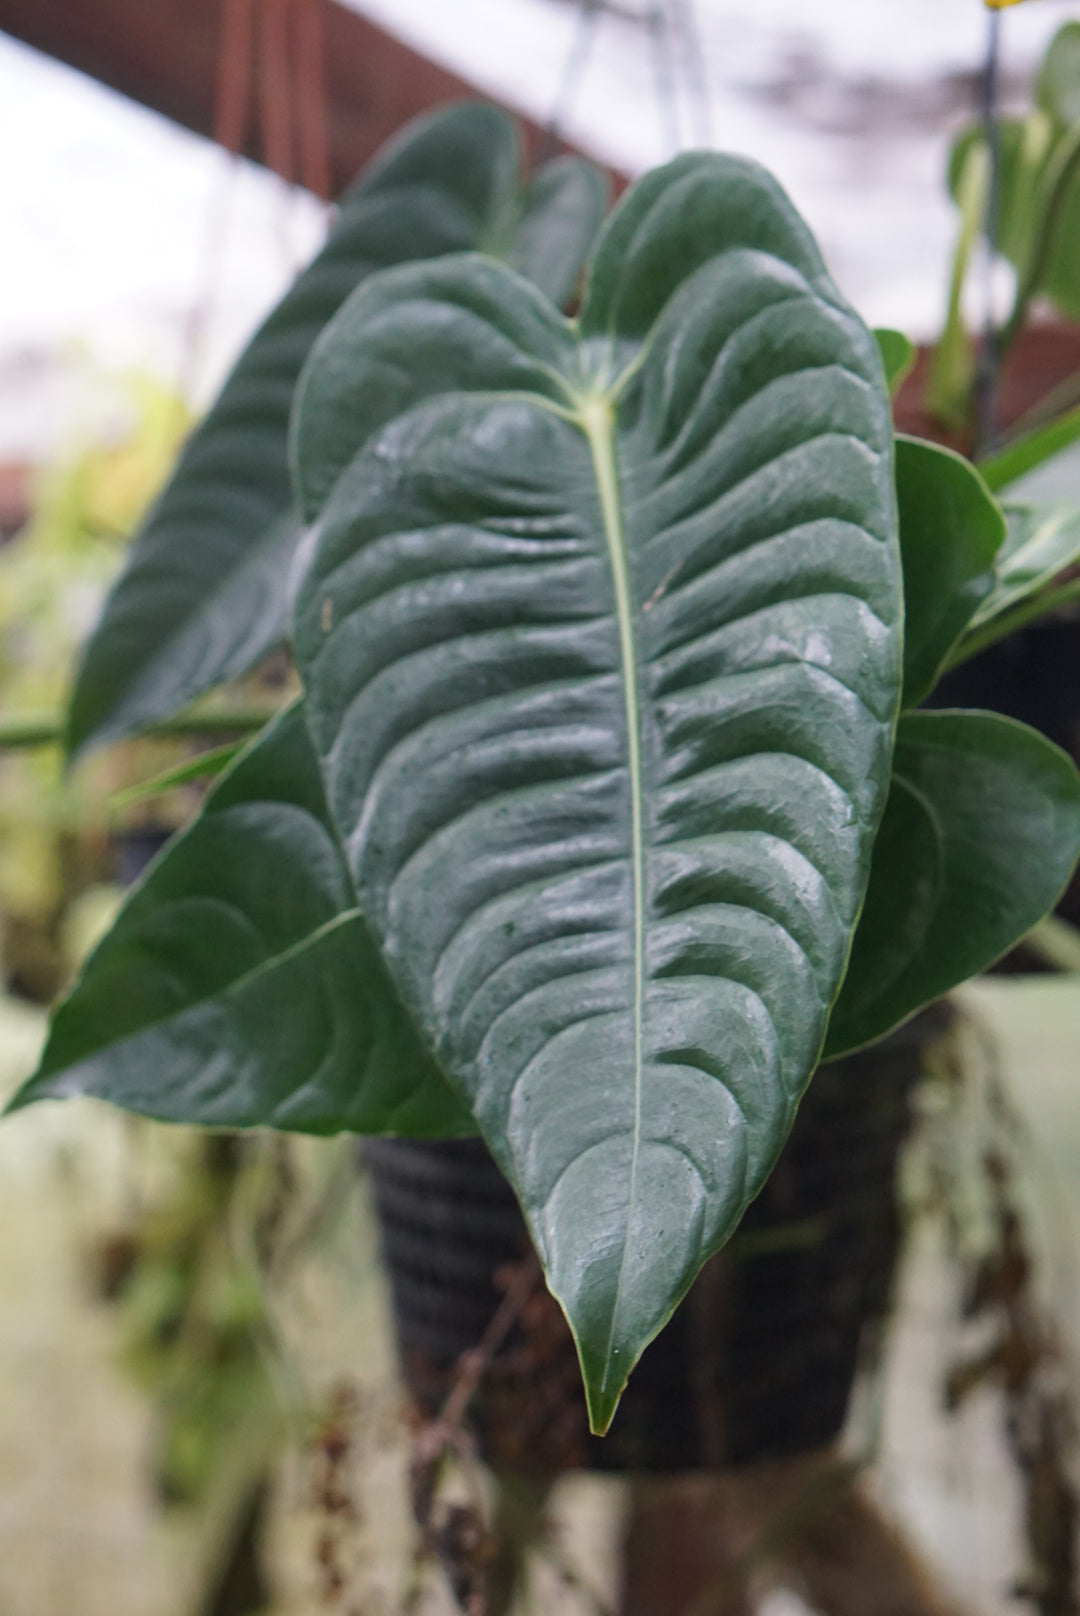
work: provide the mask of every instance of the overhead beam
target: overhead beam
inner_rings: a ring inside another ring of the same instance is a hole
[[[202,135],[214,134],[216,90],[225,0],[0,0],[0,29]],[[336,195],[394,131],[416,114],[437,104],[476,94],[474,87],[395,39],[384,30],[334,0],[323,0],[325,79],[331,188]],[[265,158],[255,134],[259,118],[253,117],[245,152],[258,161]],[[527,143],[534,151],[541,137],[538,127],[525,121]]]

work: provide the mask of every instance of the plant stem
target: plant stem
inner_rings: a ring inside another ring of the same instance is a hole
[[[190,711],[148,726],[139,732],[141,737],[167,738],[208,737],[256,732],[277,715],[279,707],[269,705],[248,705],[239,707]],[[0,749],[25,749],[54,745],[63,745],[66,733],[66,716],[61,712],[0,716]]]
[[[986,214],[986,198],[990,183],[989,159],[985,143],[978,143],[967,154],[957,185],[957,202],[960,212],[961,226],[953,257],[946,316],[941,338],[933,351],[926,391],[926,408],[933,418],[955,428],[963,426],[968,417],[974,380],[975,361],[963,317],[962,298],[972,252]]]

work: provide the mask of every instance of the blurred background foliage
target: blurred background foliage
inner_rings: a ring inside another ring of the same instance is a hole
[[[103,1392],[119,1425],[143,1431],[126,1484],[182,1539],[187,1570],[177,1586],[143,1594],[151,1608],[216,1616],[262,1610],[271,1600],[259,1548],[275,1467],[288,1431],[301,1447],[318,1417],[317,1398],[303,1389],[276,1324],[268,1292],[333,1234],[354,1179],[352,1146],[295,1151],[292,1142],[164,1129],[79,1106],[71,1123],[58,1116],[12,1125],[0,1143],[0,1159],[15,1151],[41,1175],[6,1183],[7,1220],[55,1198],[60,1223],[39,1219],[25,1249],[43,1259],[28,1294],[13,1248],[0,1257],[3,1304],[33,1330],[36,1296],[49,1323],[39,1344],[55,1380],[86,1375],[92,1401]],[[122,893],[171,830],[193,811],[202,788],[198,780],[144,795],[136,787],[191,760],[195,741],[165,736],[127,743],[67,772],[58,745],[0,750],[0,1086],[6,1096],[34,1058],[44,1027],[44,1008],[64,987],[111,919]],[[178,395],[148,374],[101,375],[100,393],[122,408],[107,441],[74,447],[32,478],[29,518],[0,547],[0,711],[6,721],[48,723],[64,705],[80,646],[121,563],[129,537],[163,482],[192,420]],[[4,1616],[41,1611],[41,1583],[34,1592],[3,1589]],[[45,1416],[42,1437],[69,1445],[68,1460],[88,1457],[77,1427],[64,1432]],[[89,1611],[108,1598],[108,1577],[72,1605],[46,1597],[46,1608]],[[81,1362],[60,1367],[55,1337],[73,1332],[86,1352]],[[90,1316],[111,1318],[104,1352],[83,1331]],[[169,1559],[151,1533],[140,1544],[150,1567]],[[14,1364],[0,1341],[0,1381],[11,1383]],[[0,1413],[0,1456],[18,1428]]]
[[[101,379],[101,389],[120,393],[129,424],[111,442],[79,447],[33,476],[30,519],[0,548],[0,713],[27,719],[61,710],[81,645],[122,559],[127,539],[167,475],[191,418],[178,396],[147,374]],[[127,872],[111,833],[120,829],[109,800],[125,785],[178,757],[177,742],[141,741],[137,747],[118,749],[75,774],[66,773],[58,747],[0,752],[0,953],[6,985],[33,1001],[45,1003],[52,998],[110,916],[115,903],[114,883]]]

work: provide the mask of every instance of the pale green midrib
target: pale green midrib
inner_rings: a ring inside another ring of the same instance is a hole
[[[578,419],[593,457],[604,528],[613,577],[623,678],[628,741],[628,767],[631,797],[631,852],[634,916],[634,977],[633,1000],[634,1053],[634,1125],[626,1226],[605,1357],[605,1377],[609,1374],[618,1307],[630,1238],[630,1221],[635,1203],[642,1127],[645,892],[644,865],[643,781],[638,656],[634,628],[634,608],[614,446],[615,414],[611,397],[601,392],[578,398]]]

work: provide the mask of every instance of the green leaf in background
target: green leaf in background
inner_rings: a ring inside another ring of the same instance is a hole
[[[966,661],[1019,628],[1080,597],[1080,584],[1074,570],[1080,563],[1080,503],[1057,507],[1025,506],[1007,507],[1008,537],[995,565],[993,585],[949,659],[950,667]]]
[[[1049,297],[1067,318],[1080,318],[1080,280],[1075,269],[1080,260],[1080,26],[1073,21],[1058,31],[1048,48],[1037,78],[1038,107],[1024,118],[1001,120],[998,125],[999,164],[995,246],[1014,264],[1018,275],[1017,313],[1010,322],[1009,334],[1013,336],[1032,296],[1039,292]],[[954,143],[949,166],[949,186],[955,198],[962,203],[963,175],[971,153],[983,144],[981,124],[970,124]]]
[[[952,648],[994,586],[993,564],[1006,536],[1005,518],[974,467],[951,451],[915,438],[896,438],[896,475],[905,594],[904,707],[918,705],[934,687]]]
[[[1036,82],[1036,98],[1039,108],[1050,117],[1059,129],[1065,130],[1080,123],[1080,22],[1072,21],[1064,24],[1055,34],[1040,65]]]
[[[1035,731],[1010,719],[984,712],[921,712],[902,715],[897,735],[892,786],[874,854],[870,882],[845,981],[830,1023],[825,1055],[838,1056],[876,1040],[926,1004],[985,969],[1023,937],[1059,899],[1080,856],[1080,777],[1070,758]]]
[[[187,444],[176,471],[144,524],[84,656],[69,714],[69,750],[123,736],[177,711],[214,684],[243,674],[283,638],[287,622],[290,567],[299,532],[292,510],[285,442],[294,385],[315,338],[351,291],[375,269],[473,247],[505,253],[559,301],[571,293],[606,206],[604,177],[581,160],[561,159],[539,174],[522,198],[517,189],[520,152],[515,126],[495,108],[467,104],[438,112],[411,125],[389,145],[345,199],[331,238],[258,331],[235,366],[214,406]]]
[[[1025,312],[1030,299],[1038,293],[1047,296],[1067,319],[1080,319],[1080,287],[1076,270],[1080,257],[1080,125],[1074,125],[1054,147],[1039,178],[1035,199],[1036,225],[1026,262],[1018,260],[1017,267],[1021,277],[1018,303]]]
[[[916,351],[909,339],[901,332],[888,328],[876,328],[873,333],[878,344],[890,392],[895,396],[904,380],[915,364]]]
[[[1034,594],[1040,593],[1062,573],[1080,563],[1080,507],[1080,503],[1048,510],[1041,507],[1011,507],[1008,511],[1008,542],[998,560],[993,591],[982,604],[975,620],[976,627],[1012,608]]]
[[[1008,488],[1053,461],[1080,441],[1080,406],[1022,436],[979,464],[979,470],[988,487],[995,492]],[[1073,485],[1070,491],[1080,502],[1080,467],[1073,472]],[[1016,495],[1024,502],[1029,498],[1037,504],[1039,496],[1030,496],[1023,490]]]
[[[531,281],[559,308],[566,307],[577,291],[588,254],[593,245],[610,203],[606,177],[593,165],[581,159],[565,156],[542,166],[525,189],[519,208],[511,215],[512,225],[501,240],[485,244],[490,255],[503,258],[511,267]]]
[[[1051,120],[1039,111],[1024,118],[1007,118],[999,120],[1000,167],[996,246],[1018,269],[1027,264],[1038,225],[1037,205],[1042,178],[1058,137]],[[985,141],[981,123],[972,121],[957,137],[949,154],[947,186],[967,225],[970,210],[965,207],[965,196],[980,165],[986,165]],[[981,232],[985,217],[985,210],[972,221],[976,233]]]
[[[110,801],[110,807],[116,810],[157,797],[180,786],[201,780],[213,778],[225,771],[247,744],[242,740],[205,751],[198,755],[114,794]]]
[[[900,682],[901,595],[888,398],[876,343],[829,281],[812,238],[773,179],[749,161],[695,154],[650,174],[626,196],[601,235],[579,324],[568,323],[520,277],[477,256],[390,271],[357,292],[318,343],[299,389],[294,444],[305,514],[315,518],[297,605],[296,651],[308,692],[308,716],[361,901],[407,1002],[520,1198],[548,1275],[576,1335],[595,1429],[606,1429],[632,1366],[769,1174],[817,1057],[860,907],[887,785]]]
[[[211,793],[199,818],[154,863],[55,1014],[40,1067],[11,1103],[14,1110],[43,1098],[90,1094],[157,1119],[234,1127],[262,1124],[315,1133],[342,1131],[442,1134],[475,1131],[429,1054],[420,1046],[361,915],[329,814],[301,709],[294,707],[253,743]]]

